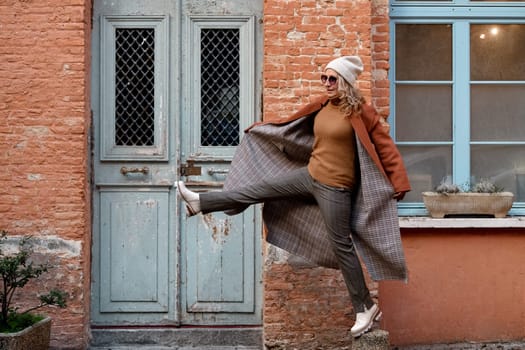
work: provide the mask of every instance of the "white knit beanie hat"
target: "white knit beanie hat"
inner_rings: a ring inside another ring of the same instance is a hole
[[[357,79],[358,76],[362,73],[363,69],[363,64],[359,56],[344,56],[335,59],[328,63],[324,70],[331,69],[337,72],[341,76],[349,83],[353,85]]]

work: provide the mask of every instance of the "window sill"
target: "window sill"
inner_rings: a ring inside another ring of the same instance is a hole
[[[525,228],[525,217],[490,218],[442,218],[420,217],[399,217],[399,223],[401,228]]]

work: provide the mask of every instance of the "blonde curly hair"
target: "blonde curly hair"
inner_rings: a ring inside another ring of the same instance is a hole
[[[338,74],[339,78],[337,80],[337,87],[339,94],[339,107],[346,117],[349,117],[354,114],[360,115],[362,111],[362,105],[366,103],[365,99],[362,95],[359,89],[355,87],[346,81],[342,76]]]

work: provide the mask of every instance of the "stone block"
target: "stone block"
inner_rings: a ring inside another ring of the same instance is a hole
[[[353,340],[352,346],[352,350],[390,350],[389,339],[389,334],[387,331],[379,329],[376,329],[364,334],[360,337]]]

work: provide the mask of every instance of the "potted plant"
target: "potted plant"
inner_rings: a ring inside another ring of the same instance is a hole
[[[422,193],[424,203],[432,218],[442,218],[446,215],[477,216],[492,216],[497,218],[501,218],[505,217],[512,206],[514,198],[513,193],[504,191],[489,180],[484,179],[473,185],[468,184],[461,186],[455,184],[443,182],[433,191]]]
[[[51,318],[33,313],[34,311],[46,306],[57,306],[61,308],[66,307],[67,293],[53,288],[49,293],[40,295],[39,302],[34,306],[20,311],[19,306],[13,306],[16,293],[30,281],[37,278],[52,267],[49,263],[36,264],[31,258],[33,251],[30,244],[31,237],[23,237],[19,241],[17,250],[5,252],[11,249],[5,245],[8,238],[7,231],[0,230],[0,237],[0,349],[10,350],[27,349],[37,350],[49,348],[50,336]]]

